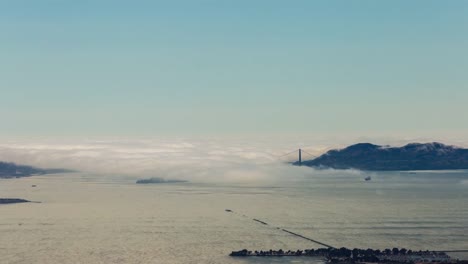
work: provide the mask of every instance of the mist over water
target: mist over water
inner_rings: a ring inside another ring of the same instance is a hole
[[[284,174],[288,174],[292,177],[300,177],[310,174],[310,170],[289,166],[286,162],[298,160],[295,151],[302,143],[277,143],[270,141],[232,141],[216,139],[206,140],[182,139],[117,139],[115,140],[89,140],[67,141],[50,140],[38,141],[12,141],[0,144],[0,160],[13,162],[49,168],[53,167],[73,169],[88,173],[108,175],[109,180],[122,176],[131,177],[152,177],[175,178],[199,182],[236,182],[274,180]],[[312,155],[317,155],[324,150],[323,144],[319,144],[313,148],[307,148]],[[304,158],[314,158],[309,154],[304,154]]]
[[[75,263],[78,259],[82,263],[321,263],[321,259],[295,258],[263,259],[256,258],[238,259],[226,256],[232,251],[245,248],[255,250],[316,248],[320,246],[282,232],[274,227],[284,228],[337,247],[381,248],[403,247],[416,250],[437,249],[468,249],[468,171],[384,172],[373,172],[324,170],[320,171],[305,167],[296,167],[283,163],[277,157],[294,149],[294,144],[277,145],[261,142],[240,143],[209,141],[159,141],[151,140],[85,142],[11,142],[1,144],[0,159],[44,167],[60,167],[78,169],[79,173],[36,176],[27,178],[0,180],[0,197],[14,197],[43,202],[39,204],[15,204],[0,207],[0,263]],[[190,180],[186,183],[154,185],[137,185],[134,180],[147,177],[161,177]],[[261,219],[271,225],[265,226],[253,221],[252,218]],[[235,214],[226,213],[224,209],[233,209]],[[372,176],[371,182],[364,181],[365,176]]]
[[[6,161],[46,168],[64,168],[105,176],[110,180],[120,177],[151,177],[178,178],[198,182],[221,182],[272,181],[284,178],[284,173],[290,178],[301,178],[315,173],[311,169],[289,166],[288,162],[297,161],[298,157],[297,149],[303,148],[303,160],[311,159],[331,149],[345,147],[351,143],[341,140],[322,139],[302,140],[291,138],[259,138],[255,139],[203,138],[134,138],[82,139],[46,139],[30,139],[2,140],[0,144],[0,161]],[[387,140],[395,145],[403,145],[414,140],[403,141]],[[359,175],[363,172],[350,170],[342,173]],[[365,139],[378,144],[379,140]],[[333,171],[325,172],[320,173],[333,173]]]

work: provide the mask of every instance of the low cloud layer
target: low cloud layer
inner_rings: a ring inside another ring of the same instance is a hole
[[[290,166],[285,162],[297,159],[297,153],[279,157],[294,150],[294,146],[273,146],[269,143],[257,141],[241,142],[230,142],[219,140],[198,140],[176,139],[168,140],[146,139],[137,140],[117,139],[115,140],[85,140],[65,141],[55,140],[15,141],[1,142],[0,147],[0,160],[46,168],[62,168],[78,170],[84,172],[109,175],[136,177],[158,177],[180,179],[196,181],[232,181],[237,182],[270,180],[287,177],[291,178],[304,177],[313,171],[309,168],[302,168]],[[316,150],[308,149],[315,154],[322,151],[321,147]]]
[[[346,146],[351,142],[339,142],[335,140],[333,144],[322,141],[316,141],[300,142],[292,140],[272,140],[266,139],[246,140],[194,139],[117,139],[95,139],[67,140],[54,139],[32,140],[4,140],[0,142],[0,161],[7,161],[44,168],[61,168],[78,170],[85,173],[105,175],[107,179],[122,177],[138,178],[157,177],[187,180],[195,182],[238,182],[261,181],[270,182],[281,179],[299,179],[316,174],[333,173],[325,171],[318,172],[310,168],[292,166],[286,163],[297,160],[297,154],[294,150],[300,147],[304,149],[303,160],[312,159],[314,155],[319,155],[329,149]],[[339,172],[353,175],[362,173],[358,171]],[[400,142],[392,145],[402,145],[406,142]],[[466,186],[466,181],[461,183]]]

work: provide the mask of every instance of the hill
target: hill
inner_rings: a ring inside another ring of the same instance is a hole
[[[18,165],[14,163],[6,162],[1,162],[0,160],[0,178],[15,178],[26,177],[36,175],[50,174],[57,173],[65,173],[74,172],[74,171],[63,169],[45,169],[37,168],[30,166],[22,165]]]
[[[390,171],[394,170],[398,171],[411,170],[449,170],[468,169],[468,149],[465,149],[453,146],[445,145],[441,143],[434,142],[432,143],[413,143],[400,147],[381,146],[368,143],[361,143],[349,146],[343,149],[335,150],[331,150],[315,159],[302,162],[302,165],[323,168],[346,169],[375,170],[373,171]]]

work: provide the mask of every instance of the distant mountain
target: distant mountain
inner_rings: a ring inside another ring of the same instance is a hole
[[[26,177],[36,175],[50,174],[59,173],[64,173],[75,172],[71,170],[61,169],[44,169],[32,167],[33,166],[20,165],[14,164],[16,163],[2,162],[0,160],[0,178],[13,178]]]
[[[400,147],[381,146],[368,143],[361,143],[349,146],[343,149],[337,150],[331,150],[315,159],[302,162],[302,165],[314,167],[341,169],[354,169],[379,171],[406,170],[445,170],[468,169],[468,149],[445,145],[441,143],[434,142],[425,144],[417,143],[413,143]],[[298,165],[296,161],[295,165]]]

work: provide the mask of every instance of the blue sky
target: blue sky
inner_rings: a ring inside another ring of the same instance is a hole
[[[85,135],[208,135],[281,134],[387,136],[393,134],[415,136],[466,134],[468,130],[468,1],[221,1],[38,1],[0,0],[0,135],[12,136],[17,135]]]

